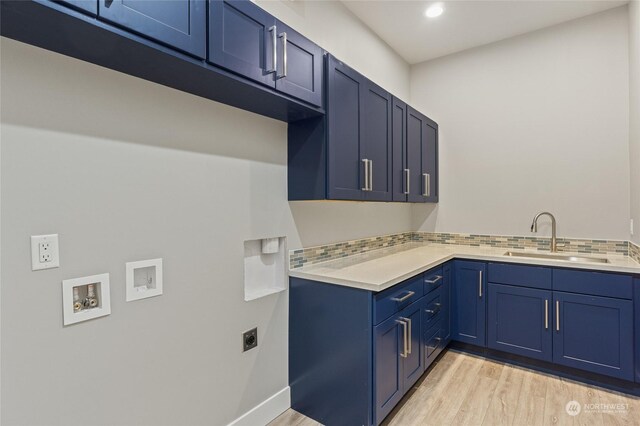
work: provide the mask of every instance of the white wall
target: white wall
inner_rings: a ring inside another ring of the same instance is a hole
[[[634,221],[634,233],[631,238],[635,243],[640,244],[640,1],[636,0],[629,4],[629,30],[630,83],[630,144],[631,192],[631,217]]]
[[[411,206],[379,203],[287,202],[286,166],[287,156],[286,124],[3,38],[1,42],[1,224],[1,367],[2,425],[108,425],[161,424],[222,425],[232,421],[288,385],[287,362],[288,293],[282,293],[251,302],[243,302],[243,240],[286,234],[290,248],[411,230]],[[112,316],[62,328],[61,283],[63,279],[105,272],[111,273]],[[165,295],[133,304],[124,302],[124,262],[164,257]],[[60,233],[61,268],[33,273],[30,269],[29,235]],[[380,40],[362,27],[344,29],[363,51],[380,48]],[[241,332],[258,326],[260,347],[245,354],[241,353]],[[380,84],[390,87],[399,81],[395,75],[387,79],[376,69]]]
[[[282,1],[274,0],[256,0],[257,4],[296,30],[312,40],[341,60],[393,94],[405,100],[409,99],[409,65],[381,39],[373,35],[367,26],[339,1],[333,0]]]
[[[440,124],[440,202],[438,206],[414,206],[414,227],[427,231],[527,235],[534,214],[544,210],[552,211],[558,219],[558,232],[561,237],[621,239],[629,239],[629,81],[628,18],[626,6],[557,26],[431,61],[412,67],[411,78],[411,102]],[[550,229],[546,226],[539,229],[539,235],[548,235]]]

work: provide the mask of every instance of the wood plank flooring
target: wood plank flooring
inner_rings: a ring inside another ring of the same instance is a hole
[[[498,362],[471,355],[449,350],[440,359],[427,376],[422,378],[383,422],[383,426],[444,425],[496,426],[501,425],[522,426],[570,425],[574,426],[607,425],[640,425],[640,398],[573,381],[556,376]],[[268,426],[318,426],[318,423],[293,410],[288,410],[272,422]],[[581,412],[573,417],[567,413],[566,406],[571,400],[581,403]]]

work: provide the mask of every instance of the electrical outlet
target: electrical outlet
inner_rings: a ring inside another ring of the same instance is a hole
[[[245,352],[256,347],[257,347],[258,343],[257,328],[254,328],[250,330],[243,333],[243,352]]]
[[[49,235],[31,236],[31,245],[32,267],[33,271],[60,267],[59,266],[59,253],[58,234],[51,234]]]

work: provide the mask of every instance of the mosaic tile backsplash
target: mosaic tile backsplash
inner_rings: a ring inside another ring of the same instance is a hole
[[[637,245],[631,242],[629,242],[629,252],[628,254],[631,258],[640,263],[640,246]]]
[[[374,237],[294,250],[290,251],[290,269],[295,269],[305,266],[367,252],[387,247],[391,247],[411,242],[417,242],[458,245],[498,247],[514,249],[532,249],[549,251],[550,238],[515,236],[500,236],[469,234],[407,232],[391,235]],[[628,255],[640,263],[640,247],[627,241],[598,240],[557,238],[558,251],[598,254],[609,254]]]

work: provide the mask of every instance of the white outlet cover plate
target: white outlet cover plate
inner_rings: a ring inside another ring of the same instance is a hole
[[[33,271],[53,268],[56,268],[60,266],[58,234],[50,234],[48,235],[31,236],[31,251],[32,269]],[[40,243],[49,243],[49,247],[51,260],[47,262],[40,262]]]
[[[156,296],[163,295],[163,265],[162,258],[147,260],[126,263],[126,301],[128,302]],[[140,285],[141,275],[145,275],[151,282]]]
[[[65,280],[62,282],[63,298],[63,322],[65,326],[76,323],[108,315],[111,313],[110,300],[110,290],[109,273],[95,275]],[[83,310],[79,312],[74,312],[73,307],[73,288],[89,284],[96,284],[99,292],[97,295],[100,302],[99,306],[95,308]]]

